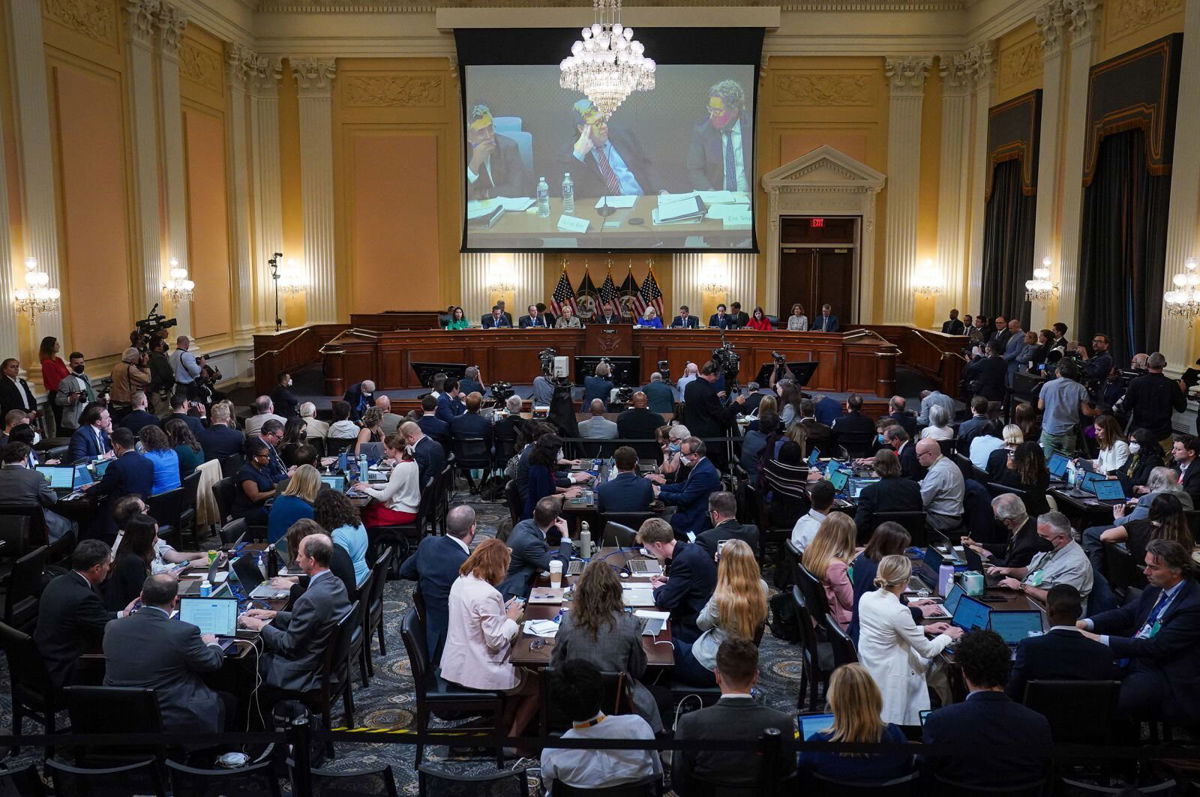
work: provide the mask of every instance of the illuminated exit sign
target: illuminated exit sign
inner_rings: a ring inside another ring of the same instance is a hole
[[[811,218],[810,221],[810,228],[823,228],[825,225],[825,218]]]

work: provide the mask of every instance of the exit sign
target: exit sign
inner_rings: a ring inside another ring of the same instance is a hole
[[[810,228],[823,228],[825,225],[825,218],[810,218]]]

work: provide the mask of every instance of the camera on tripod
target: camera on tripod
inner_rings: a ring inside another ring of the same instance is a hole
[[[664,359],[657,361],[657,371],[661,374],[663,381],[668,382],[670,381],[670,366],[669,361]]]
[[[725,379],[727,389],[737,388],[736,378],[740,367],[740,357],[730,343],[723,341],[721,347],[713,350],[712,359],[719,369]]]
[[[135,321],[135,330],[130,334],[131,344],[144,351],[149,348],[150,342],[156,338],[166,338],[168,329],[177,325],[177,318],[168,319],[162,314],[157,312],[159,305],[156,303],[145,319]]]
[[[493,398],[497,406],[503,405],[506,400],[514,394],[514,390],[511,383],[503,381],[499,381],[491,384],[490,389]]]
[[[781,368],[786,367],[786,356],[776,351],[772,351],[771,356],[775,366]]]

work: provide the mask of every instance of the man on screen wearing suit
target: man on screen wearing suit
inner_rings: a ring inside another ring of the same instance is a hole
[[[530,195],[518,147],[513,140],[495,133],[492,115],[488,106],[480,104],[472,107],[469,113],[466,138],[470,150],[467,167],[468,198],[473,200],[496,197],[522,197]]]
[[[670,328],[690,328],[695,329],[699,327],[699,318],[690,315],[689,307],[683,304],[679,309],[679,314],[671,321]]]
[[[831,314],[831,306],[828,304],[824,304],[821,310],[821,314],[816,317],[810,327],[810,331],[829,332],[838,332],[840,328],[839,322],[837,317]]]
[[[686,162],[692,187],[697,190],[726,190],[746,193],[752,189],[750,176],[752,167],[753,133],[745,112],[745,92],[735,80],[724,80],[710,87],[706,110],[709,118],[695,127]]]
[[[508,318],[502,311],[499,305],[494,305],[490,314],[483,317],[481,322],[483,329],[504,328],[511,328],[511,322]]]
[[[474,509],[466,504],[452,508],[446,518],[446,533],[442,535],[429,535],[422,540],[415,554],[406,559],[400,570],[400,578],[419,581],[417,589],[421,596],[425,607],[427,647],[433,666],[439,662],[448,627],[448,597],[452,586],[459,574],[459,568],[466,559],[476,531],[476,518]]]
[[[580,99],[571,106],[576,138],[560,158],[559,170],[572,174],[575,198],[597,198],[603,196],[629,195],[634,196],[658,194],[660,184],[650,160],[640,143],[631,131],[609,125],[589,99]]]

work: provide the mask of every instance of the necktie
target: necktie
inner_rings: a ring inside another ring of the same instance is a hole
[[[733,142],[731,133],[724,133],[724,144],[725,153],[724,160],[725,190],[732,191],[737,191],[737,186],[735,158],[733,148]]]
[[[1167,605],[1167,592],[1164,590],[1159,596],[1155,604],[1147,618],[1142,628],[1137,635],[1138,638],[1148,638],[1153,634],[1155,625]]]
[[[99,454],[106,453],[103,438],[102,432],[96,430],[97,449]]]
[[[610,195],[621,195],[621,190],[619,181],[611,166],[606,154],[602,148],[597,148],[592,151],[594,151],[597,163],[602,176],[605,180],[608,191]]]

